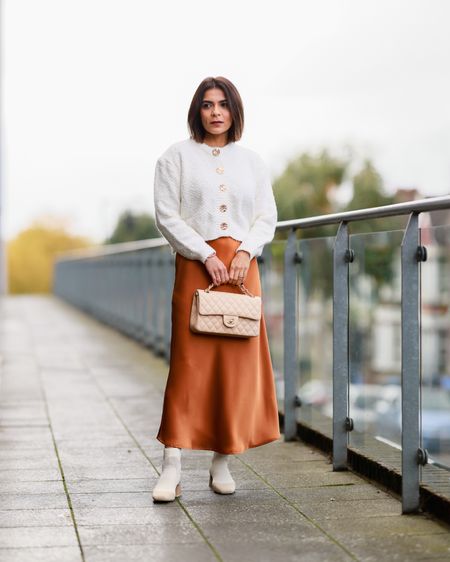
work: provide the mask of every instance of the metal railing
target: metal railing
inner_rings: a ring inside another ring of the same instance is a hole
[[[286,441],[297,438],[297,412],[300,403],[297,390],[298,378],[298,267],[308,267],[297,248],[297,231],[319,226],[338,225],[333,247],[333,282],[332,297],[333,319],[332,350],[332,436],[333,470],[347,469],[348,437],[354,426],[349,410],[349,269],[355,254],[349,244],[349,223],[392,216],[409,215],[401,246],[401,438],[402,512],[407,513],[417,511],[420,506],[420,466],[427,464],[427,451],[421,447],[420,421],[421,417],[420,404],[421,379],[420,266],[427,256],[426,248],[420,244],[419,213],[450,208],[450,195],[379,207],[279,222],[276,230],[288,232],[284,253],[283,292],[284,314],[283,324],[284,434]],[[171,313],[171,295],[173,283],[174,257],[164,239],[158,239],[133,243],[119,244],[64,254],[55,262],[54,293],[60,297],[143,343],[168,359],[170,351]],[[258,261],[263,262],[270,249],[269,244]]]

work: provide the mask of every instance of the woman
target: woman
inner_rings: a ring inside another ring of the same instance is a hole
[[[208,77],[200,83],[193,97],[188,114],[190,138],[173,144],[156,161],[154,196],[156,225],[175,253],[175,277],[172,301],[172,333],[169,374],[165,391],[162,417],[157,439],[165,445],[162,472],[153,491],[154,501],[171,501],[180,495],[181,453],[182,448],[214,451],[210,471],[209,485],[216,493],[229,494],[235,492],[235,483],[228,469],[228,456],[276,440],[280,436],[273,374],[264,318],[262,314],[259,337],[241,338],[195,333],[189,327],[190,309],[195,289],[206,288],[212,282],[215,290],[242,293],[238,285],[243,283],[252,294],[261,295],[260,277],[256,258],[262,253],[264,245],[273,239],[277,218],[277,212],[268,170],[257,153],[235,143],[241,138],[244,122],[243,106],[240,95],[234,85],[224,77]]]

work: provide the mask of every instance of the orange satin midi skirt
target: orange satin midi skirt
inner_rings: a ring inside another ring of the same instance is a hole
[[[263,310],[259,336],[240,338],[194,333],[189,328],[190,312],[194,291],[199,288],[207,288],[211,281],[204,264],[197,260],[190,260],[177,253],[175,259],[175,278],[172,299],[172,330],[169,372],[165,390],[162,417],[157,439],[166,446],[187,449],[211,450],[223,454],[236,454],[278,439],[280,435],[274,379]],[[240,242],[230,237],[221,237],[208,241],[228,269]],[[261,295],[260,277],[257,260],[252,258],[244,284],[252,294]],[[239,287],[227,283],[214,287],[213,291],[227,291],[241,293]]]

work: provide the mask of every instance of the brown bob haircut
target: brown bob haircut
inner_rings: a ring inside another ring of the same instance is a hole
[[[240,140],[243,131],[244,123],[244,113],[242,99],[237,89],[231,81],[226,78],[221,76],[215,77],[206,77],[200,84],[195,92],[188,111],[188,126],[191,137],[198,142],[203,142],[205,137],[206,132],[202,124],[200,112],[205,92],[210,89],[214,88],[218,88],[223,91],[229,107],[232,119],[232,123],[228,133],[227,142],[234,142]]]

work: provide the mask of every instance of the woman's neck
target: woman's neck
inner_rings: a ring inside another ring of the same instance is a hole
[[[208,145],[210,146],[219,147],[223,147],[228,144],[228,136],[227,132],[215,135],[207,133],[205,135],[203,142]]]

